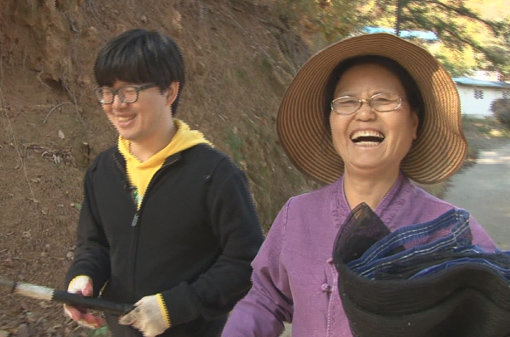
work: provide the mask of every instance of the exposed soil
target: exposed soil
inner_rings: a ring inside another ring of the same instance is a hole
[[[101,151],[115,143],[115,133],[92,96],[93,87],[92,64],[98,48],[108,39],[129,28],[137,27],[162,30],[174,37],[182,49],[187,66],[187,81],[177,115],[202,132],[221,150],[230,155],[247,174],[263,226],[268,229],[273,218],[288,197],[318,187],[317,183],[304,177],[290,163],[278,143],[274,121],[280,99],[292,76],[312,52],[305,42],[310,37],[296,35],[283,19],[275,1],[193,0],[120,0],[114,1],[76,0],[5,0],[0,11],[0,236],[0,277],[62,289],[65,272],[73,256],[76,225],[82,196],[82,177],[91,159]],[[63,315],[61,305],[20,297],[0,288],[0,337],[15,336],[77,336],[98,335],[78,327]]]
[[[247,173],[263,225],[267,229],[279,208],[289,196],[317,186],[294,169],[278,145],[274,124],[275,116],[282,92],[297,69],[310,54],[307,46],[279,17],[272,1],[187,0],[161,1],[139,0],[98,1],[90,0],[5,0],[0,11],[0,184],[0,277],[62,289],[65,272],[73,256],[76,224],[82,195],[82,176],[94,155],[115,143],[115,133],[92,96],[93,87],[92,64],[99,47],[110,38],[127,29],[136,27],[161,30],[174,37],[182,49],[187,68],[187,80],[177,116],[203,132],[215,145],[233,158]],[[84,336],[88,333],[63,316],[60,304],[39,301],[10,294],[6,289],[0,289],[0,336]]]

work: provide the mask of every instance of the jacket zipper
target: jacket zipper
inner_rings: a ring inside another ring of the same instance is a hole
[[[138,222],[139,215],[139,211],[137,210],[134,215],[131,223],[131,227],[136,227]]]
[[[136,210],[132,220],[130,226],[135,232],[132,233],[131,245],[132,253],[132,259],[133,263],[131,265],[132,268],[130,274],[132,278],[132,294],[136,294],[136,281],[134,276],[136,271],[136,259],[138,247],[138,241],[137,243],[138,234],[140,230],[139,223],[146,197],[159,178],[166,169],[168,167],[173,164],[179,160],[180,156],[171,156],[164,162],[162,166],[154,175],[151,180],[143,197],[139,208],[132,196],[130,194],[130,199],[132,200]],[[129,186],[131,186],[125,167],[119,162],[118,158],[114,155],[114,160],[116,164],[122,173],[124,177],[125,183]]]

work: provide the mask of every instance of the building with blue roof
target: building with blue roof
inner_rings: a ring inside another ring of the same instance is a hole
[[[462,114],[474,117],[481,118],[493,116],[493,112],[491,110],[492,103],[498,99],[510,99],[510,83],[502,81],[498,81],[475,78],[476,77],[457,77],[453,79],[457,87],[460,97]]]

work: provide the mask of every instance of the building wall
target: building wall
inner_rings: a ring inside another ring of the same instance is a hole
[[[495,99],[510,98],[510,91],[507,89],[500,88],[476,87],[460,85],[456,85],[458,90],[461,102],[461,108],[462,114],[469,115],[475,117],[481,117],[492,116],[491,105]]]

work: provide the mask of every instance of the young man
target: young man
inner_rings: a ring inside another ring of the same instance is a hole
[[[100,51],[95,63],[95,76],[99,87],[94,91],[108,118],[119,133],[117,145],[101,153],[87,171],[84,183],[84,197],[78,227],[77,247],[74,260],[67,274],[68,291],[124,303],[135,303],[135,309],[122,317],[106,314],[106,322],[115,337],[143,336],[219,336],[229,311],[250,287],[251,262],[263,240],[263,235],[248,188],[245,176],[225,155],[215,150],[200,132],[191,130],[183,121],[174,118],[184,82],[184,63],[178,47],[170,38],[160,33],[136,29],[125,32],[107,43]],[[65,312],[78,323],[92,327],[98,327],[105,323],[102,318],[80,308],[65,306]]]

